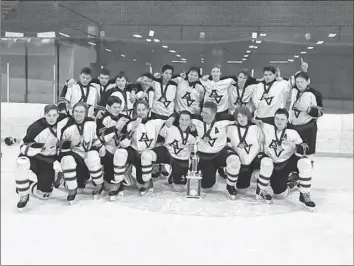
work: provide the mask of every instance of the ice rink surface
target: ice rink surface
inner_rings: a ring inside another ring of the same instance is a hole
[[[255,190],[254,183],[246,195],[240,195],[236,201],[228,200],[225,190],[225,181],[220,178],[215,192],[204,194],[201,200],[186,199],[184,193],[175,193],[163,178],[155,182],[155,192],[152,196],[140,197],[136,189],[128,189],[124,198],[116,202],[109,202],[106,197],[96,201],[90,195],[91,185],[79,196],[76,204],[70,207],[66,201],[66,192],[62,188],[54,191],[51,199],[44,201],[31,197],[27,212],[20,214],[15,207],[19,197],[15,192],[14,172],[15,162],[19,147],[15,146],[9,147],[2,144],[1,175],[1,264],[43,264],[162,264],[166,265],[177,264],[311,264],[353,264],[353,158],[316,158],[313,177],[312,196],[317,205],[316,211],[312,213],[301,208],[298,203],[299,192],[294,192],[286,200],[275,200],[273,206],[255,202],[253,194]]]

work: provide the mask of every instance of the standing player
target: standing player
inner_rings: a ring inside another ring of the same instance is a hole
[[[51,195],[53,188],[53,184],[56,174],[62,174],[60,164],[57,160],[58,141],[57,130],[67,122],[68,118],[63,115],[59,115],[57,105],[47,105],[44,109],[44,117],[31,124],[28,128],[20,149],[21,153],[16,161],[17,166],[17,170],[15,174],[16,188],[17,193],[20,195],[20,199],[16,206],[20,211],[26,206],[29,200],[29,196],[30,192],[41,199],[47,199]],[[37,177],[37,182],[31,181],[29,177],[30,173],[30,169]]]
[[[259,126],[252,124],[252,115],[250,111],[247,107],[237,107],[234,113],[234,116],[237,123],[228,127],[227,132],[231,146],[236,152],[238,154],[241,165],[238,172],[233,174],[227,173],[228,176],[227,181],[227,188],[231,195],[237,196],[237,191],[241,191],[248,188],[250,185],[251,178],[253,171],[260,170],[259,176],[257,180],[256,198],[268,203],[270,203],[272,199],[271,195],[265,190],[269,183],[273,168],[273,161],[262,152],[262,148],[264,139],[263,134]]]
[[[110,96],[106,103],[107,109],[103,117],[96,121],[97,125],[98,136],[102,142],[105,146],[106,150],[106,154],[102,159],[102,164],[104,168],[104,178],[106,186],[109,188],[109,196],[111,200],[116,200],[119,196],[123,196],[123,188],[121,176],[115,177],[114,156],[118,148],[122,147],[126,147],[130,145],[130,142],[127,137],[126,125],[130,119],[128,116],[121,114],[122,107],[122,103],[121,99],[115,96]]]
[[[144,100],[148,103],[149,107],[149,115],[150,117],[150,112],[152,108],[154,100],[154,94],[155,94],[153,86],[153,75],[150,73],[144,73],[137,83],[141,85],[141,89],[142,90],[138,89],[136,94],[137,100]]]
[[[103,190],[103,176],[100,156],[102,158],[105,154],[105,148],[97,137],[96,130],[96,122],[91,118],[87,117],[88,113],[88,108],[86,104],[82,102],[78,102],[73,108],[73,116],[61,131],[61,148],[60,152],[61,164],[64,174],[64,179],[69,192],[67,198],[70,204],[74,201],[77,194],[77,188],[84,189],[90,176],[94,182],[95,188],[92,193],[95,199],[99,198]]]
[[[270,179],[270,184],[276,197],[286,197],[291,189],[294,187],[288,187],[288,178],[290,173],[294,171],[299,172],[299,183],[300,195],[299,200],[303,205],[309,209],[313,209],[315,205],[310,196],[311,181],[312,173],[312,168],[310,159],[306,157],[308,146],[303,141],[295,129],[288,129],[287,126],[289,115],[287,110],[283,108],[279,108],[275,113],[274,122],[275,126],[268,124],[264,124],[264,128],[265,142],[264,151],[273,161],[274,165],[274,169]]]

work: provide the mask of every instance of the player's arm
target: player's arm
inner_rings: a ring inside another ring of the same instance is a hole
[[[307,112],[311,117],[318,118],[324,115],[322,99],[322,95],[319,92],[312,90],[312,103],[313,105],[308,108],[307,111]]]
[[[37,136],[40,132],[38,129],[38,123],[36,122],[33,124],[27,129],[26,134],[22,141],[20,148],[20,150],[23,155],[31,157],[41,153],[41,152],[45,145],[45,143],[39,143],[35,140]]]

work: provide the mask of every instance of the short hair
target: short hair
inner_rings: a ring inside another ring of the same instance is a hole
[[[120,79],[125,78],[126,81],[128,81],[127,75],[126,75],[124,71],[121,71],[116,75],[115,80],[119,78]]]
[[[239,74],[243,74],[247,77],[251,76],[250,75],[248,69],[243,69],[237,72],[237,77]]]
[[[186,74],[187,77],[189,73],[193,71],[196,72],[197,72],[197,73],[200,79],[201,77],[200,68],[195,66],[191,66],[187,73]]]
[[[263,73],[267,71],[272,72],[274,74],[276,74],[277,70],[274,66],[267,66],[263,68]]]
[[[148,110],[149,107],[148,102],[144,100],[140,99],[135,102],[134,107],[135,111],[137,110],[137,106],[140,104],[143,104]]]
[[[289,111],[288,113],[287,109],[283,108],[278,108],[280,109],[277,109],[274,116],[278,114],[282,114],[286,115],[287,118],[289,118]]]
[[[295,75],[295,79],[299,77],[302,78],[303,78],[307,81],[308,81],[310,77],[309,76],[306,72],[301,71]]]
[[[121,105],[122,105],[122,101],[119,97],[115,96],[109,96],[107,100],[106,104],[111,107],[113,104],[117,103]]]
[[[99,73],[101,74],[99,75],[103,74],[101,75],[106,75],[110,76],[110,72],[106,69],[104,68],[102,69],[101,69]]]
[[[192,117],[192,116],[191,112],[190,112],[186,110],[182,110],[179,114],[180,116],[183,115],[188,115],[191,119]]]
[[[251,122],[253,117],[252,114],[248,108],[243,106],[244,107],[237,107],[235,110],[233,115],[235,119],[235,121],[237,121],[237,117],[239,113],[240,114],[247,116],[248,122]]]
[[[92,75],[92,71],[91,68],[87,67],[85,67],[81,69],[80,74],[81,76],[81,74]]]
[[[163,66],[162,69],[162,73],[163,73],[167,70],[171,70],[172,74],[174,71],[174,67],[168,64],[167,64]]]
[[[153,75],[150,73],[144,73],[140,76],[142,77],[146,77],[150,79],[153,79]]]
[[[57,105],[53,104],[49,104],[45,106],[44,109],[44,114],[50,113],[48,112],[52,110],[57,110],[55,111],[59,112],[59,109]]]
[[[206,101],[203,105],[203,108],[208,108],[212,110],[212,112],[217,113],[217,104],[215,103],[210,101]]]
[[[217,64],[213,65],[212,69],[215,68],[217,68],[221,70],[221,65],[220,64]]]

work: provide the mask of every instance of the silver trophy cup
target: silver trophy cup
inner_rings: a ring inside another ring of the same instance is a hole
[[[196,199],[200,198],[201,190],[201,182],[202,178],[201,171],[198,171],[198,168],[199,158],[197,154],[198,145],[196,141],[193,147],[193,151],[190,158],[190,169],[187,174],[186,179],[187,177],[187,198],[196,198]]]

